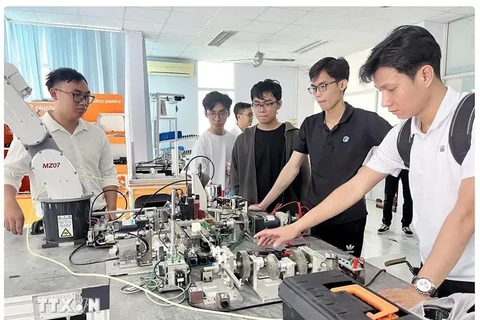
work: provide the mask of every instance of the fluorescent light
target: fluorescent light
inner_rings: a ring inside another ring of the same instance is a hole
[[[319,40],[305,46],[294,51],[294,53],[301,54],[305,53],[316,48],[329,42],[331,42],[328,40]]]
[[[237,31],[227,31],[223,30],[208,43],[207,46],[218,47],[219,47],[226,41],[239,32]]]

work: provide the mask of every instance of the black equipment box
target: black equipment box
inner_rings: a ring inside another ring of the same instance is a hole
[[[328,271],[289,277],[284,279],[282,284],[279,287],[279,296],[283,301],[283,320],[357,320],[380,319],[418,320],[421,319],[406,310],[386,300],[382,297],[365,287],[354,281],[339,270]]]

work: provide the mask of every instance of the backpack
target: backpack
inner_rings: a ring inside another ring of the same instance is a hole
[[[475,96],[473,92],[468,94],[460,101],[459,105],[456,109],[450,126],[449,135],[449,144],[452,155],[458,164],[461,165],[470,148],[472,131],[475,114]],[[411,123],[412,119],[410,118],[405,122],[400,130],[397,140],[397,147],[399,154],[404,162],[405,166],[409,169],[410,161],[410,154],[414,136],[411,136]]]

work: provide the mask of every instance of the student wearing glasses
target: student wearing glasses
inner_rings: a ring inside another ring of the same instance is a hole
[[[311,86],[307,89],[315,98],[323,112],[307,117],[302,124],[294,146],[295,150],[268,194],[264,197],[258,205],[252,205],[251,210],[262,210],[275,201],[297,176],[307,156],[310,156],[312,174],[307,196],[302,204],[312,209],[326,198],[331,192],[354,176],[361,167],[365,159],[372,147],[378,146],[391,128],[390,124],[376,113],[357,108],[344,101],[344,94],[348,84],[349,76],[349,66],[347,60],[340,58],[326,57],[314,64],[309,71]],[[359,257],[362,251],[367,212],[364,197],[342,213],[312,228],[311,233],[316,236],[340,249]]]
[[[95,98],[90,93],[87,81],[83,75],[74,69],[66,68],[59,68],[49,73],[46,79],[46,85],[54,102],[54,110],[46,112],[41,119],[59,147],[76,170],[86,190],[94,193],[93,199],[103,191],[112,190],[114,192],[106,192],[95,201],[94,211],[117,210],[117,174],[107,136],[102,129],[81,119]],[[5,158],[4,171],[4,225],[5,229],[19,235],[23,234],[24,215],[16,200],[16,196],[25,173],[29,175],[32,197],[44,197],[45,191],[39,192],[40,187],[36,183],[35,175],[31,168],[31,157],[18,139],[14,139]],[[38,217],[43,215],[40,203],[33,198]],[[115,215],[110,215],[106,218],[114,219]],[[101,179],[93,179],[88,177],[97,177]]]
[[[208,119],[210,123],[209,129],[202,134],[200,136],[196,142],[192,151],[192,158],[199,155],[205,156],[212,160],[216,169],[212,180],[213,171],[211,163],[207,160],[203,158],[198,158],[192,161],[191,167],[193,173],[198,173],[201,164],[202,179],[202,183],[206,184],[211,179],[213,184],[220,184],[223,190],[228,189],[229,183],[230,165],[233,146],[237,137],[230,132],[225,130],[225,124],[230,114],[230,110],[232,101],[228,95],[216,91],[212,91],[206,95],[202,103],[205,110],[205,115]]]
[[[272,187],[281,171],[292,155],[294,142],[299,137],[299,129],[288,122],[282,123],[278,121],[277,114],[282,105],[282,89],[278,81],[267,79],[254,85],[251,90],[252,106],[259,123],[255,126],[247,128],[236,140],[232,156],[231,175],[231,187],[235,193],[242,196],[250,203],[256,203],[265,197]],[[304,199],[309,182],[310,174],[308,159],[305,158],[299,167],[300,174],[294,179],[266,206],[261,210],[271,212],[278,203],[284,204]],[[296,204],[280,209],[285,212],[289,209],[297,211]]]
[[[237,137],[244,132],[244,130],[252,125],[253,117],[253,112],[251,104],[244,102],[237,102],[234,107],[234,115],[237,121],[236,125],[230,132]]]

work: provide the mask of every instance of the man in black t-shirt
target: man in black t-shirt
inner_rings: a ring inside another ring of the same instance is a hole
[[[231,187],[235,193],[242,196],[250,203],[257,203],[266,196],[274,184],[283,167],[288,161],[293,151],[293,144],[299,135],[299,129],[288,122],[280,123],[277,118],[277,113],[282,105],[282,89],[278,81],[267,79],[254,85],[251,90],[252,106],[259,123],[255,126],[248,128],[238,136],[233,149],[230,176]],[[272,212],[277,204],[286,204],[290,202],[303,200],[309,183],[310,173],[308,158],[299,165],[300,174],[270,203],[262,211]],[[280,211],[297,210],[296,204],[281,209]]]
[[[300,166],[309,154],[311,163],[312,175],[307,196],[303,204],[311,209],[324,200],[331,192],[354,176],[361,167],[367,155],[372,148],[379,145],[391,128],[390,124],[376,113],[353,107],[343,99],[348,83],[349,75],[349,66],[347,61],[342,58],[327,57],[319,61],[311,68],[309,73],[311,85],[308,89],[324,111],[306,118],[300,128],[299,137],[295,140],[293,153],[289,161],[284,167],[273,187],[266,197],[262,199],[259,205],[252,205],[251,209],[258,210],[270,205],[297,176]],[[341,214],[312,228],[312,234],[337,247],[356,256],[361,255],[367,213],[365,201],[364,198]]]

